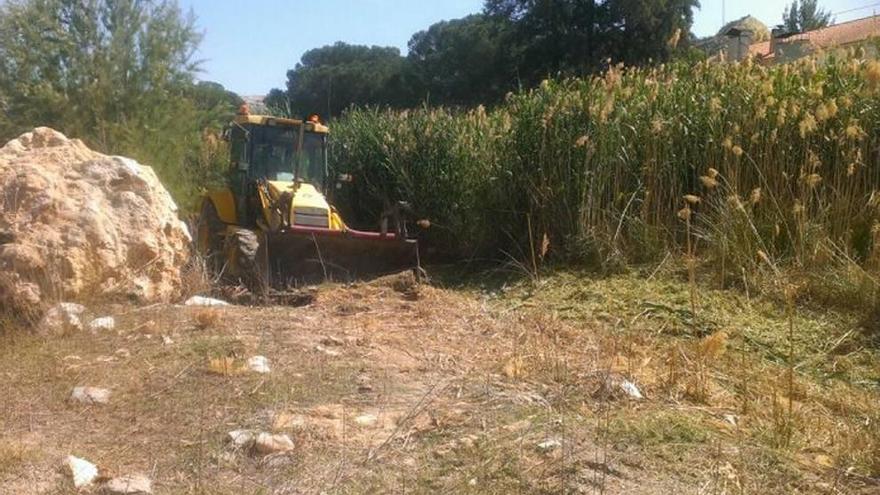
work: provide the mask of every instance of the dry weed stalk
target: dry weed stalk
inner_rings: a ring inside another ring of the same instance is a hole
[[[700,203],[701,199],[697,196],[688,194],[684,196],[685,204],[684,208],[678,212],[679,217],[686,222],[686,258],[688,270],[690,296],[691,312],[694,324],[696,323],[697,313],[696,263],[696,259],[694,251],[694,243],[692,237],[692,221],[693,211],[691,207]]]

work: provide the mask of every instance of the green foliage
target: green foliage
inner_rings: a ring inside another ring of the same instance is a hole
[[[510,88],[513,77],[508,47],[502,42],[509,24],[501,20],[483,15],[472,15],[461,19],[439,22],[414,35],[409,42],[408,66],[420,100],[435,104],[450,105],[472,105],[494,103]]]
[[[186,203],[204,179],[187,166],[202,155],[202,129],[218,125],[222,114],[228,114],[236,98],[217,84],[205,83],[193,86],[193,77],[198,65],[191,59],[200,39],[192,17],[184,16],[174,1],[104,0],[24,0],[0,3],[0,140],[4,141],[39,125],[50,126],[70,136],[81,138],[92,148],[106,153],[128,155],[154,167],[176,198]]]
[[[460,255],[476,251],[485,243],[491,242],[492,231],[484,222],[490,219],[484,215],[472,215],[471,209],[481,201],[481,196],[491,193],[487,175],[492,172],[493,146],[500,136],[494,135],[502,126],[485,122],[490,117],[480,109],[464,114],[458,114],[441,109],[396,112],[370,108],[350,112],[334,124],[331,155],[335,159],[334,172],[353,174],[355,181],[343,187],[336,199],[347,222],[360,227],[375,228],[380,214],[388,203],[403,199],[410,201],[417,214],[430,217],[434,225],[427,233],[428,242],[445,255]]]
[[[317,111],[333,118],[351,105],[376,105],[395,108],[411,108],[421,104],[453,106],[493,105],[501,101],[508,92],[520,87],[532,87],[547,77],[587,75],[608,67],[609,61],[636,64],[667,60],[684,50],[688,42],[693,8],[700,5],[696,0],[611,0],[603,2],[592,0],[487,0],[483,14],[437,23],[411,37],[408,57],[401,57],[396,49],[350,45],[341,42],[306,52],[296,68],[288,72],[287,91],[272,90],[268,103],[275,113],[300,116]]]
[[[528,85],[532,85],[549,76],[589,74],[607,66],[607,60],[632,64],[667,59],[678,46],[669,40],[686,39],[692,22],[692,8],[700,6],[696,0],[667,0],[648,2],[637,0],[610,0],[602,3],[592,0],[487,0],[485,7],[487,14],[507,20],[513,25],[505,44],[513,49],[518,76]]]
[[[286,92],[276,88],[273,88],[265,98],[263,102],[271,115],[290,117],[294,117],[290,101]]]
[[[794,33],[810,31],[828,26],[832,23],[831,13],[823,9],[818,6],[818,0],[794,0],[788,8],[783,13],[783,24],[787,32]]]
[[[719,268],[737,276],[742,268],[773,273],[759,252],[773,263],[810,269],[844,257],[873,267],[880,259],[874,239],[880,214],[874,190],[880,181],[880,169],[871,151],[878,143],[880,64],[854,57],[829,58],[821,65],[811,59],[771,68],[750,64],[678,63],[656,68],[613,68],[599,77],[545,81],[533,90],[517,93],[493,111],[428,109],[400,112],[365,109],[352,111],[334,124],[334,166],[341,172],[353,172],[357,181],[342,202],[357,200],[365,209],[360,221],[375,223],[383,197],[411,201],[417,214],[434,222],[425,244],[454,255],[503,258],[502,251],[527,260],[530,247],[527,217],[531,219],[533,243],[547,235],[555,259],[601,264],[658,259],[684,242],[684,223],[679,217],[687,195],[700,196],[700,203],[690,205],[698,237],[697,254],[711,255]]]
[[[396,48],[375,46],[369,47],[338,42],[333,45],[307,51],[295,69],[288,71],[287,94],[289,101],[289,112],[294,115],[305,116],[311,113],[321,113],[327,115],[338,115],[350,105],[361,105],[379,102],[392,104],[405,98],[405,87],[401,82],[404,59]],[[279,92],[272,92],[272,102],[276,107],[281,101]]]

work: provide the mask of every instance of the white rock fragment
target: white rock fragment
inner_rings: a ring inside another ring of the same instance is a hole
[[[98,476],[98,467],[85,459],[83,459],[70,455],[66,459],[65,464],[72,476],[74,485],[78,489],[91,485]]]
[[[337,357],[341,355],[342,354],[338,351],[329,349],[321,345],[316,345],[314,348],[315,351],[326,355],[329,357]]]
[[[41,332],[52,334],[63,334],[83,330],[83,325],[80,316],[85,312],[86,308],[80,304],[63,302],[54,306],[47,311],[41,321],[39,327]]]
[[[247,363],[248,369],[254,372],[259,373],[269,373],[270,371],[269,363],[267,358],[263,356],[254,356],[249,359]]]
[[[168,336],[167,335],[163,335],[161,336],[163,344],[164,345],[172,345],[174,344],[174,340]]]
[[[255,438],[255,433],[249,430],[236,430],[228,432],[227,436],[228,440],[236,449],[247,448],[254,443]]]
[[[72,392],[70,399],[74,401],[86,404],[104,404],[109,403],[110,391],[106,389],[94,387],[75,387]]]
[[[355,423],[362,427],[366,427],[375,425],[378,421],[378,416],[371,414],[366,414],[355,417]]]
[[[562,446],[561,442],[557,439],[548,439],[536,445],[539,451],[545,452],[549,452],[561,447]]]
[[[196,296],[191,297],[184,302],[184,306],[200,306],[211,307],[226,306],[230,306],[229,303],[218,299],[202,296]]]
[[[114,317],[110,316],[107,316],[94,319],[88,324],[88,329],[93,332],[98,331],[109,331],[115,329],[115,321]]]
[[[644,398],[641,392],[636,385],[628,380],[624,379],[620,383],[620,387],[623,392],[633,399],[640,400]]]
[[[294,449],[294,444],[288,435],[284,434],[280,434],[260,433],[257,437],[254,445],[257,453],[264,455],[266,455],[290,451]]]
[[[152,495],[152,487],[151,480],[144,475],[140,474],[112,478],[102,486],[104,493],[115,495]]]

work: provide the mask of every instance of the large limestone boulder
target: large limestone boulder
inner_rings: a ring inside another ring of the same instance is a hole
[[[142,301],[165,301],[177,296],[181,287],[181,268],[188,259],[190,235],[185,225],[178,217],[176,205],[151,168],[127,158],[104,155],[91,150],[80,141],[41,126],[0,147],[0,307],[32,312],[48,300],[62,297],[75,299],[82,295],[121,296]]]

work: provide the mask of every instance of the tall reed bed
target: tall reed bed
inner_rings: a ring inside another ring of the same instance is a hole
[[[810,270],[834,260],[863,269],[880,263],[880,249],[875,249],[880,213],[880,62],[866,59],[860,51],[852,50],[768,68],[751,62],[676,64],[647,68],[614,67],[602,75],[586,79],[549,80],[532,90],[509,95],[503,104],[488,112],[482,107],[467,111],[429,108],[400,112],[371,109],[355,109],[333,124],[333,162],[335,170],[354,174],[356,182],[341,192],[341,203],[360,205],[348,215],[363,223],[375,222],[384,200],[408,200],[418,216],[433,221],[424,243],[442,255],[503,258],[502,251],[517,257],[530,252],[529,239],[547,239],[554,259],[606,266],[655,260],[685,244],[689,236],[680,218],[685,205],[695,237],[695,254],[713,263],[729,281],[768,265]]]

